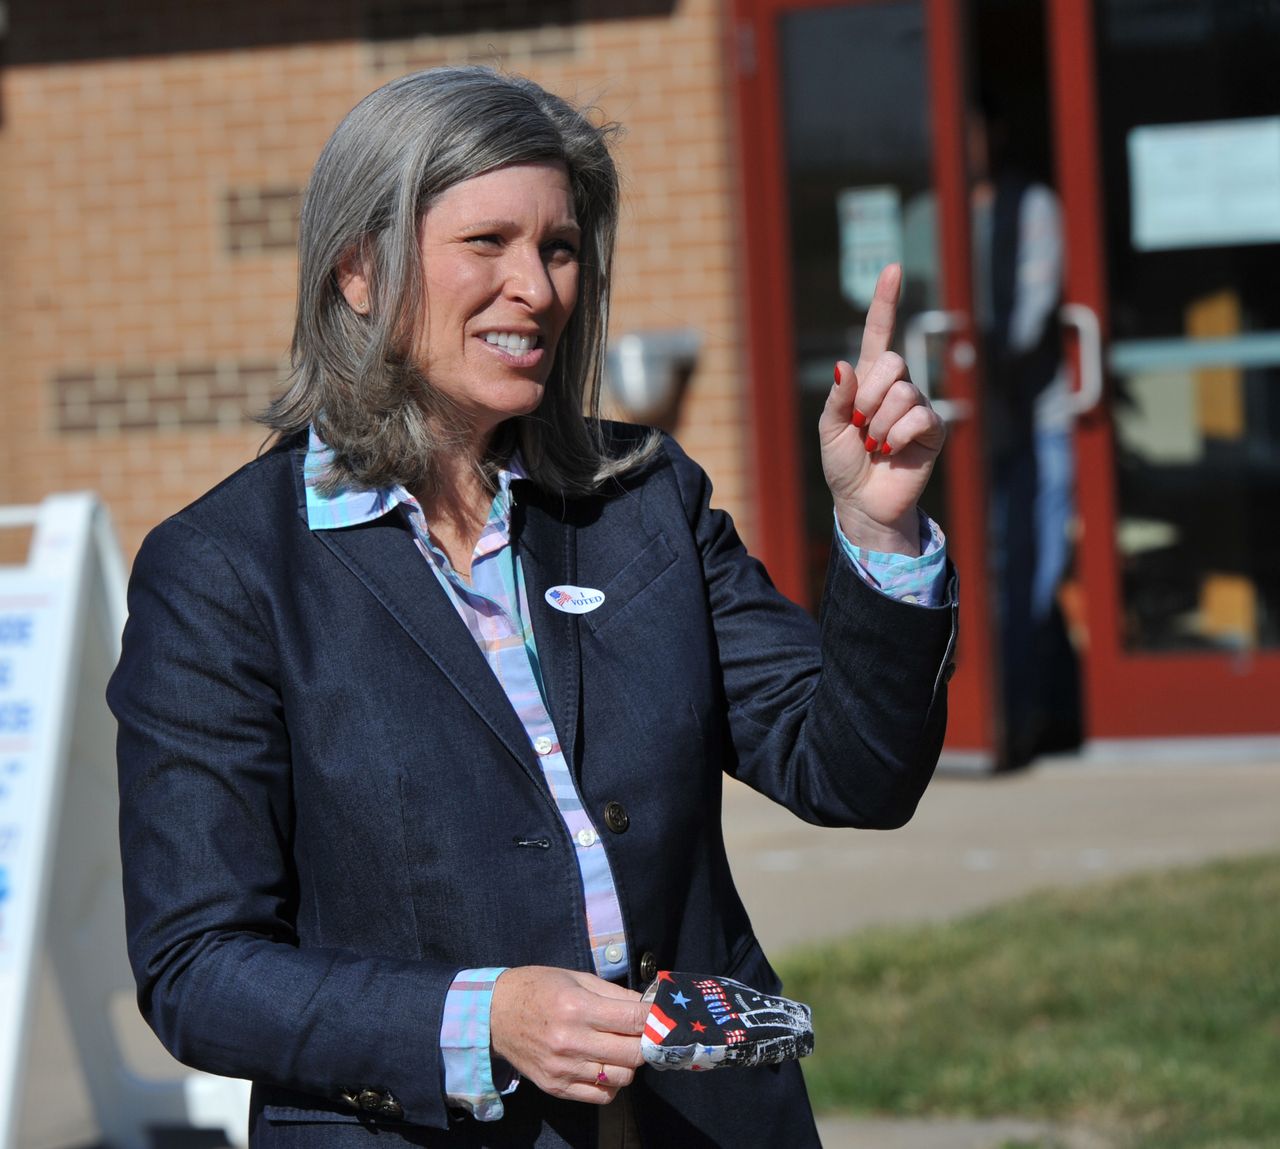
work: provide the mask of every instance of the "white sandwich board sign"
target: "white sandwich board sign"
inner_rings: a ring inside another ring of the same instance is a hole
[[[40,960],[47,954],[56,972],[74,1041],[103,1141],[113,1149],[148,1149],[151,1128],[195,1125],[223,1129],[232,1145],[247,1143],[247,1084],[201,1074],[149,1080],[128,1066],[114,1023],[111,1001],[133,987],[125,952],[114,761],[115,723],[103,700],[106,683],[117,659],[125,614],[125,569],[104,509],[91,494],[53,495],[36,507],[0,508],[0,527],[34,527],[27,564],[0,568],[0,1149],[17,1149]]]

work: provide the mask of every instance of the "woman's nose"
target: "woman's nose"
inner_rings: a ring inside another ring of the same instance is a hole
[[[505,290],[509,298],[520,300],[533,310],[541,310],[550,306],[555,294],[550,272],[538,248],[520,248],[511,250],[506,270]]]

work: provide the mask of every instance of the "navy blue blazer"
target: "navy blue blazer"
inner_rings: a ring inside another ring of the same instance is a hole
[[[481,1124],[446,1107],[438,1039],[444,995],[460,968],[535,964],[591,971],[581,883],[573,848],[517,715],[395,512],[353,529],[310,531],[301,472],[304,438],[283,442],[150,533],[134,563],[122,657],[107,694],[119,722],[120,817],[129,946],[143,1013],[174,1056],[196,1068],[253,1080],[252,1143],[258,1147],[595,1145],[596,1109],[551,1099],[526,1080],[509,1099],[503,1120]],[[780,989],[732,883],[720,824],[722,775],[728,772],[815,824],[894,828],[910,818],[939,755],[955,632],[955,606],[931,609],[894,602],[866,586],[841,555],[832,562],[820,629],[745,552],[727,515],[709,508],[710,482],[671,439],[648,466],[593,497],[566,500],[517,481],[514,520],[551,713],[584,801],[603,831],[633,956],[629,985],[641,990],[655,967],[730,975],[769,992]],[[644,1142],[654,1146],[818,1145],[799,1068],[791,1065],[703,1074],[640,1072],[631,1091]],[[542,596],[558,583],[603,589],[605,604],[584,616],[554,611]],[[602,817],[617,802],[628,817]]]

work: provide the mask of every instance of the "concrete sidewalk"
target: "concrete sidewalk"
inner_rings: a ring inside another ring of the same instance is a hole
[[[909,826],[889,833],[827,830],[807,826],[740,785],[730,786],[725,803],[726,835],[738,884],[766,950],[774,954],[810,941],[841,936],[871,924],[944,920],[1039,889],[1077,885],[1141,870],[1194,864],[1221,857],[1280,850],[1280,754],[1268,747],[1252,754],[1227,743],[1194,756],[1176,748],[1166,756],[1049,759],[1024,772],[990,777],[938,776]],[[1052,1130],[1035,1122],[893,1121],[832,1118],[820,1122],[825,1149],[993,1149],[1011,1140],[1070,1149],[1100,1149],[1106,1144],[1088,1130]]]
[[[1250,753],[1228,743],[1190,755],[1184,745],[1160,757],[1049,760],[1017,774],[992,777],[941,776],[934,781],[911,825],[890,833],[824,830],[808,826],[741,786],[729,784],[723,822],[736,877],[765,948],[771,953],[879,923],[943,920],[1041,888],[1079,884],[1139,870],[1193,864],[1217,857],[1280,850],[1280,753],[1273,747]],[[31,1056],[19,1149],[65,1149],[94,1143],[97,1133],[57,996],[47,981],[41,988],[37,1037]],[[1012,1139],[1070,1149],[1105,1149],[1085,1130],[1049,1130],[1033,1122],[898,1121],[831,1119],[820,1122],[826,1149],[990,1149]],[[122,1028],[134,1061],[152,1067],[171,1062],[139,1021]]]
[[[987,777],[940,776],[934,779],[911,823],[891,832],[833,830],[810,827],[737,783],[728,785],[724,811],[725,832],[736,879],[766,951],[777,952],[794,944],[841,935],[870,924],[947,919],[1039,888],[1074,885],[1145,869],[1192,864],[1218,857],[1280,849],[1280,757],[1244,760],[1106,761],[1048,760],[1027,771]]]

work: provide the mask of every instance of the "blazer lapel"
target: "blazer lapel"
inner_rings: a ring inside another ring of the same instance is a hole
[[[545,791],[546,785],[524,729],[494,674],[413,542],[411,533],[398,514],[391,513],[377,520],[355,527],[315,531],[315,535],[357,578],[407,632],[509,750],[529,776]]]
[[[547,589],[575,582],[577,565],[576,550],[577,533],[571,520],[574,503],[559,499],[542,498],[530,482],[516,483],[516,515],[513,530],[523,571],[529,606],[549,708],[566,762],[577,773],[576,748],[580,708],[581,674],[578,616],[553,609],[545,597]]]

